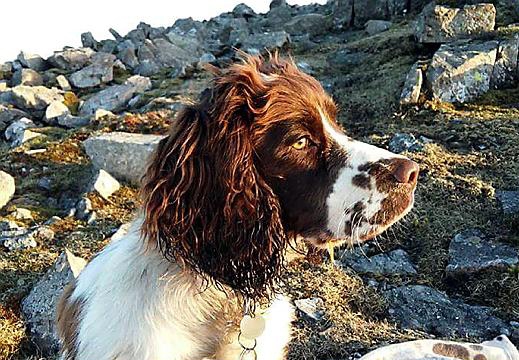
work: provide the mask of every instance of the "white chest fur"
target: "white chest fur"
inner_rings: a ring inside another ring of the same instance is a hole
[[[92,260],[79,277],[70,301],[78,300],[82,303],[78,327],[77,360],[199,360],[204,357],[222,360],[238,360],[241,349],[237,342],[236,323],[239,319],[240,306],[213,287],[200,292],[200,285],[192,274],[167,261],[156,251],[144,251],[139,232],[140,222],[136,220],[125,237],[112,243]],[[293,316],[293,308],[285,297],[280,297],[274,301],[265,314],[266,322],[265,332],[258,339],[257,352],[259,360],[270,360],[283,359],[286,345],[290,339],[290,326]]]

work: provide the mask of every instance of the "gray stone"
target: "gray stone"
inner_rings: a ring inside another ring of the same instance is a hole
[[[435,289],[420,285],[410,285],[388,290],[383,293],[389,305],[389,318],[399,323],[402,328],[423,331],[428,333],[445,337],[491,337],[509,327],[504,321],[494,316],[492,308],[468,305],[459,300],[451,299],[444,294]]]
[[[78,128],[86,126],[90,124],[91,120],[90,116],[76,116],[69,114],[65,115],[57,118],[57,123],[61,126],[67,128]]]
[[[324,34],[328,32],[332,25],[331,19],[324,15],[313,13],[308,14],[300,15],[295,17],[289,22],[285,24],[284,29],[290,34],[308,34],[311,36],[315,36]]]
[[[123,41],[124,39],[115,29],[111,28],[110,27],[109,31],[117,42]]]
[[[471,100],[487,92],[490,87],[490,80],[492,76],[493,68],[496,58],[498,41],[488,41],[486,42],[459,42],[447,44],[443,44],[433,57],[432,61],[427,71],[427,77],[428,85],[432,92],[433,98],[450,103],[456,102],[463,103]]]
[[[353,12],[354,0],[332,0],[331,2],[334,26],[340,29],[348,28],[352,26],[353,18]]]
[[[43,79],[41,75],[37,71],[30,69],[23,68],[16,71],[13,75],[11,82],[13,86],[21,85],[34,86],[38,86],[43,85]]]
[[[134,184],[139,184],[146,167],[149,156],[151,155],[159,142],[164,137],[155,135],[149,135],[135,134],[120,132],[113,132],[87,139],[84,143],[85,150],[94,165],[98,169],[104,169],[117,179],[127,181]]]
[[[127,66],[131,69],[136,68],[139,64],[139,60],[136,54],[136,49],[131,47],[127,47],[122,49],[117,53],[117,58],[121,60],[123,64]]]
[[[365,26],[365,30],[369,35],[373,35],[389,30],[392,25],[393,24],[389,21],[379,20],[370,20],[366,22]]]
[[[94,178],[92,188],[99,193],[100,196],[108,200],[111,195],[120,189],[120,185],[118,181],[109,174],[109,173],[102,169],[97,171],[97,172]]]
[[[8,93],[10,101],[16,107],[26,110],[45,110],[53,101],[64,101],[63,97],[58,90],[54,88],[50,89],[43,86],[29,86],[19,85],[9,90]]]
[[[76,203],[75,208],[75,217],[80,220],[87,220],[93,211],[92,203],[91,202],[87,197],[83,197]]]
[[[7,62],[5,63],[0,63],[0,79],[6,79],[11,77],[11,74],[13,70],[13,67],[11,62]]]
[[[511,87],[515,86],[518,78],[518,66],[519,44],[519,36],[517,35],[510,39],[500,41],[498,48],[495,62],[491,79],[491,87],[495,89],[511,88]]]
[[[87,88],[110,82],[113,80],[113,68],[116,58],[113,54],[98,53],[91,58],[92,64],[72,74],[69,78],[72,85],[78,88]]]
[[[49,191],[52,189],[53,183],[52,179],[48,177],[43,177],[38,180],[38,186],[39,188],[44,190]]]
[[[446,269],[447,275],[454,276],[475,273],[488,269],[501,268],[505,268],[515,265],[519,263],[519,254],[515,249],[508,245],[502,244],[487,240],[483,233],[475,229],[470,229],[456,235],[449,245],[449,262]]]
[[[83,116],[94,115],[97,109],[104,109],[110,111],[117,111],[122,110],[127,103],[135,94],[143,92],[151,88],[151,80],[148,78],[137,75],[131,77],[124,82],[124,84],[111,86],[93,95],[84,102],[80,109],[80,114]]]
[[[320,298],[316,297],[314,298],[308,298],[295,300],[294,302],[298,310],[302,312],[306,316],[314,320],[318,321],[322,319],[325,314],[324,301]]]
[[[14,122],[6,128],[4,136],[10,143],[11,147],[16,147],[21,145],[27,141],[31,139],[43,135],[29,130],[28,129],[36,127],[36,126],[32,120],[26,118],[22,118]]]
[[[363,0],[361,1],[354,1],[354,25],[359,28],[363,27],[365,23],[369,20],[373,19],[384,20],[389,18],[388,0]]]
[[[16,189],[15,186],[15,181],[13,177],[6,172],[0,171],[0,210],[10,201],[14,194]]]
[[[22,51],[18,56],[17,59],[24,67],[37,71],[43,71],[47,69],[48,67],[44,59],[40,56],[36,54],[32,54],[28,53]]]
[[[90,48],[67,48],[62,51],[56,52],[48,60],[53,66],[64,70],[71,71],[76,71],[90,64],[91,60],[95,53],[95,51]]]
[[[54,266],[38,281],[29,294],[22,302],[21,310],[29,331],[30,338],[38,345],[38,349],[45,354],[52,354],[57,352],[60,348],[59,341],[56,333],[55,324],[56,311],[57,305],[63,291],[67,284],[77,277],[86,264],[86,260],[75,256],[70,251],[66,250],[58,258]]]
[[[286,0],[272,0],[269,6],[270,10],[275,9],[273,8],[283,7],[287,7],[287,5]]]
[[[279,32],[274,32],[255,34],[251,34],[244,42],[241,47],[245,51],[251,54],[257,54],[265,52],[265,50],[272,50],[280,48],[283,48],[286,44],[290,43],[290,36],[284,31],[277,31]]]
[[[0,131],[2,131],[11,123],[24,117],[28,117],[29,115],[25,112],[18,109],[5,106],[0,104]]]
[[[405,105],[412,105],[418,103],[421,92],[423,81],[423,74],[421,69],[418,63],[415,63],[408,72],[400,98],[400,104]]]
[[[401,153],[405,151],[417,152],[422,151],[424,146],[424,142],[429,142],[421,140],[423,139],[418,140],[413,134],[396,133],[390,141],[389,144],[389,151],[396,153]]]
[[[503,210],[504,214],[508,215],[515,214],[519,214],[519,191],[505,191],[501,190],[496,192],[496,197],[499,201]]]
[[[243,3],[239,3],[241,4],[236,5],[232,11],[233,14],[237,17],[241,17],[248,18],[256,16],[256,14],[252,8]]]
[[[493,31],[495,24],[496,10],[493,4],[485,4],[467,5],[462,8],[450,8],[446,6],[437,5],[433,2],[424,8],[417,22],[416,35],[419,42],[426,43],[442,43],[464,38]]]
[[[58,120],[56,119],[64,117],[70,114],[70,110],[69,109],[63,102],[59,101],[55,101],[50,104],[47,108],[45,112],[44,121],[50,124],[54,124]]]
[[[401,249],[397,249],[386,254],[379,254],[368,258],[367,256],[360,252],[344,252],[340,259],[342,265],[350,267],[358,273],[368,274],[377,276],[400,275],[414,275],[417,273],[415,268],[411,262],[407,253]]]
[[[90,48],[97,51],[98,49],[98,43],[91,32],[86,32],[81,34],[81,38],[82,46],[85,48]]]
[[[275,30],[281,30],[284,25],[292,19],[292,14],[289,7],[281,6],[282,7],[277,7],[268,12],[266,22],[267,28]]]
[[[211,63],[216,61],[217,60],[215,56],[211,53],[204,53],[200,58],[199,62],[199,66],[205,64]]]
[[[70,83],[64,75],[59,75],[56,77],[56,81],[60,88],[64,91],[70,91],[71,89]]]

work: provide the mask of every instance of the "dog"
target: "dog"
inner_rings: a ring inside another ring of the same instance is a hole
[[[405,157],[349,138],[335,121],[338,108],[316,79],[300,71],[291,59],[284,59],[275,54],[267,58],[249,56],[223,70],[217,70],[210,88],[202,93],[198,103],[185,107],[178,115],[168,135],[158,145],[143,178],[142,190],[143,208],[123,238],[112,242],[90,262],[75,281],[67,287],[58,306],[57,327],[62,343],[62,360],[162,360],[239,359],[252,352],[257,360],[285,359],[294,311],[289,299],[281,295],[277,285],[284,268],[284,256],[287,245],[295,236],[302,236],[311,246],[322,249],[369,240],[403,217],[412,208],[419,171],[418,165]],[[264,331],[247,346],[240,337],[240,321],[245,315],[264,318]]]

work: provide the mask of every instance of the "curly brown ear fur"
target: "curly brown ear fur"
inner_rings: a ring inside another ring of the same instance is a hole
[[[245,63],[233,66],[214,80],[214,87],[203,94],[199,103],[184,109],[177,118],[168,137],[161,141],[145,175],[142,193],[145,207],[145,219],[142,231],[148,240],[157,244],[165,257],[187,265],[207,280],[212,279],[218,284],[225,284],[249,298],[263,298],[271,291],[282,266],[282,256],[286,241],[286,236],[280,220],[280,206],[276,197],[256,167],[252,130],[259,125],[255,123],[254,110],[264,105],[263,96],[266,90],[259,68],[261,63],[259,59],[248,59]]]

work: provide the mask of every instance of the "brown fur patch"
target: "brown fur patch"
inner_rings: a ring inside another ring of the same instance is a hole
[[[363,189],[371,189],[371,184],[370,177],[364,174],[357,174],[359,175],[355,175],[352,180],[353,185]]]
[[[78,300],[70,302],[70,298],[75,288],[75,281],[65,287],[57,307],[56,325],[58,334],[63,343],[63,353],[66,354],[66,359],[71,360],[75,359],[77,354],[77,346],[76,341],[78,333],[79,320],[79,316],[81,312],[81,301]]]
[[[453,357],[457,359],[466,360],[470,360],[470,354],[468,350],[464,347],[460,345],[454,344],[442,344],[441,343],[433,345],[433,352],[436,354],[448,357]]]
[[[479,354],[475,356],[473,360],[488,360],[486,356],[482,354]]]

